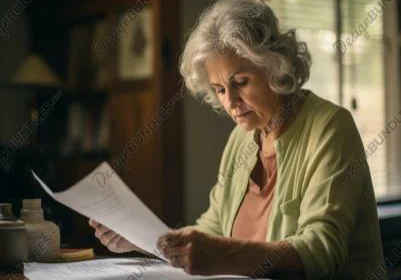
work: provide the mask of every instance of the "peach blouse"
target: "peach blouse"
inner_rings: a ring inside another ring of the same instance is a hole
[[[233,224],[232,237],[237,239],[259,241],[266,241],[267,227],[267,223],[271,210],[272,202],[277,176],[276,154],[265,157],[260,150],[260,157],[263,168],[263,172],[265,172],[266,184],[261,187],[250,178],[247,191],[244,197]],[[252,174],[257,174],[255,169]],[[257,169],[258,165],[254,168]]]

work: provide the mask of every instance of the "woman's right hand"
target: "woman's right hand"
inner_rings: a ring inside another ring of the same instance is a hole
[[[142,253],[146,253],[140,249],[118,234],[101,224],[95,221],[90,219],[88,224],[95,229],[95,235],[103,245],[107,247],[111,252],[118,253],[124,253],[134,251],[138,251]]]

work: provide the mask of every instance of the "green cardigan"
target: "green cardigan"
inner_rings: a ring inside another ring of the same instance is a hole
[[[291,125],[274,143],[277,156],[278,172],[271,214],[267,222],[267,232],[266,241],[287,240],[297,250],[306,272],[307,279],[387,279],[383,267],[384,263],[374,191],[362,141],[349,111],[309,92],[304,104]],[[210,207],[196,222],[195,228],[206,233],[230,237],[235,217],[247,188],[250,174],[256,163],[259,147],[256,141],[258,131],[245,132],[237,126],[230,135],[222,157],[219,173],[219,180],[210,192]]]

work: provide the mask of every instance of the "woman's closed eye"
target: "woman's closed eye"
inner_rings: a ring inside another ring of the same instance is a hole
[[[232,86],[237,88],[238,87],[242,87],[247,85],[248,81],[248,79],[240,79],[242,80],[232,81]],[[223,87],[216,87],[215,90],[217,94],[224,94],[225,92],[225,88]]]
[[[245,87],[248,83],[248,79],[240,79],[236,80],[233,80],[231,84],[232,88],[236,88],[234,89],[241,90],[239,89]]]
[[[233,82],[235,86],[243,86],[247,85],[248,81],[248,79],[240,79],[242,80],[238,80]]]
[[[216,87],[215,90],[217,94],[224,94],[225,92],[225,88],[223,87]]]

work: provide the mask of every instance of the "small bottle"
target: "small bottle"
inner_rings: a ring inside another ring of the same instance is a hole
[[[0,279],[3,274],[23,275],[23,264],[24,258],[27,252],[27,239],[26,230],[23,222],[17,219],[12,212],[12,205],[8,203],[0,203]]]
[[[60,247],[60,231],[58,227],[55,223],[49,221],[45,221],[42,207],[41,206],[41,199],[25,199],[22,203],[22,208],[20,214],[20,219],[25,223],[25,227],[27,231],[28,241],[28,254],[26,258],[26,262],[48,262],[54,260],[59,253]]]

